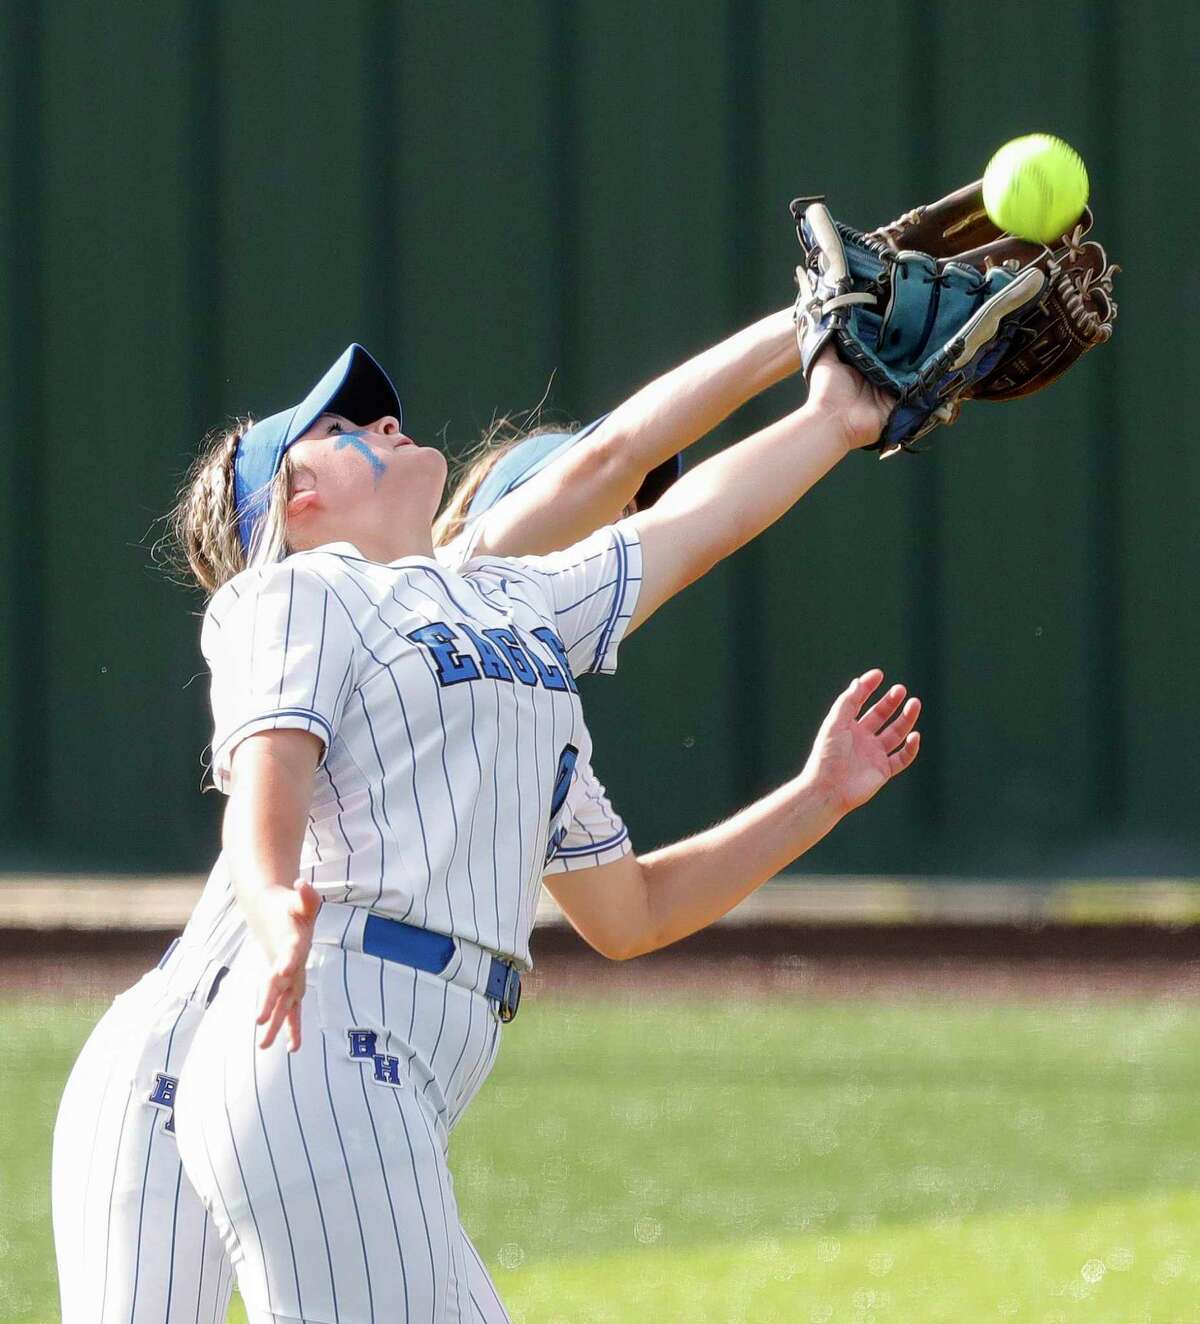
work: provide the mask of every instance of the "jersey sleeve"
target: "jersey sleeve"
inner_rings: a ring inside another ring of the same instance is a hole
[[[600,784],[590,766],[586,765],[578,772],[567,802],[566,832],[543,872],[550,875],[615,862],[631,852],[632,848],[627,827],[612,806],[604,787]]]
[[[357,636],[346,610],[319,573],[303,565],[285,562],[227,584],[213,600],[205,617],[202,639],[212,678],[211,697],[213,714],[212,773],[217,788],[228,794],[232,753],[243,740],[259,731],[278,729],[302,729],[317,735],[322,743],[322,763],[337,732],[347,697],[354,685],[358,650]]]
[[[574,674],[615,672],[618,648],[634,612],[642,580],[642,555],[639,537],[627,520],[599,530],[568,549],[548,556],[515,559],[513,565],[531,571],[544,591],[556,632],[564,645]]]

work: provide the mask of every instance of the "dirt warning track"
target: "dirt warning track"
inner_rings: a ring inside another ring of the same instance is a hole
[[[626,962],[610,962],[590,950],[573,932],[560,925],[547,925],[534,933],[535,968],[524,981],[528,996],[701,995],[708,998],[789,996],[813,1000],[919,998],[980,998],[1013,999],[1142,997],[1200,1001],[1200,926],[1120,925],[843,924],[827,925],[741,923],[717,927],[658,953]],[[0,992],[73,1000],[109,997],[129,986],[156,963],[176,931],[172,929],[47,929],[0,929]]]

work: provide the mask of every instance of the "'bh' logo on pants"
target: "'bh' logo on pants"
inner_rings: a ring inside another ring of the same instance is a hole
[[[173,1134],[175,1130],[174,1115],[178,1078],[161,1073],[156,1073],[154,1087],[148,1098],[149,1103],[165,1110],[167,1114],[163,1127],[164,1131]]]
[[[377,1032],[359,1029],[351,1029],[347,1031],[349,1042],[349,1055],[352,1059],[372,1061],[373,1065],[373,1079],[375,1083],[400,1088],[402,1084],[399,1072],[400,1065],[398,1057],[377,1053]]]

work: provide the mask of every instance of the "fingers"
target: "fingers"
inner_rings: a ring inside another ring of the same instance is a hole
[[[872,734],[878,734],[893,718],[899,710],[907,692],[903,685],[896,684],[886,691],[884,695],[864,713],[860,719],[860,725]]]
[[[883,679],[883,672],[877,668],[873,668],[853,679],[835,701],[830,716],[836,720],[852,720],[857,717],[864,704]]]
[[[297,1001],[289,1011],[286,1018],[287,1028],[287,1040],[289,1053],[297,1051],[301,1043],[301,1024],[300,1005]]]
[[[298,974],[288,974],[279,970],[272,974],[267,984],[256,1020],[256,1025],[266,1026],[259,1038],[258,1045],[260,1049],[269,1048],[277,1037],[280,1029],[286,1024],[289,1051],[295,1051],[300,1046],[301,1038],[300,1022],[301,1004],[305,989],[304,971],[302,967]]]
[[[267,1049],[272,1045],[291,1007],[290,989],[278,987],[274,976],[268,985],[256,1023],[266,1026],[259,1038],[258,1045],[259,1049]]]
[[[914,729],[921,710],[921,701],[914,696],[908,700],[893,721],[878,732],[879,736],[889,753],[896,751],[902,746],[909,735]]]
[[[908,735],[900,748],[888,757],[889,775],[893,777],[903,771],[912,764],[918,754],[920,742],[920,733],[915,731]]]

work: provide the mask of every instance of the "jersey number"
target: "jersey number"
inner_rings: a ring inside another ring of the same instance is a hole
[[[566,827],[557,825],[564,808],[576,768],[579,751],[574,745],[566,744],[559,757],[550,810],[550,834],[544,863],[549,863],[566,835]]]

